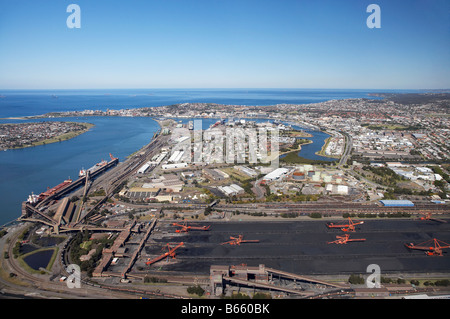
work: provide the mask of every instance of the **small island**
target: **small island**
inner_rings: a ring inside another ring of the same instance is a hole
[[[67,122],[53,122],[41,122],[12,124],[0,124],[0,150],[16,149],[49,144],[68,140],[86,132],[95,125],[89,123]]]

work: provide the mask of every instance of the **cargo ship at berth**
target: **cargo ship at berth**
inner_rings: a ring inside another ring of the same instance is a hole
[[[67,179],[67,180],[52,188],[48,188],[47,191],[44,192],[39,195],[38,200],[39,201],[43,200],[45,198],[54,194],[58,191],[65,187],[73,182],[71,179]]]
[[[217,126],[225,123],[225,120],[218,120],[218,121],[210,126],[210,129],[217,127]]]
[[[105,160],[102,160],[102,161],[96,164],[87,170],[81,169],[79,172],[79,177],[85,177],[87,172],[91,173],[90,174],[94,173],[94,172],[108,164],[109,163]]]

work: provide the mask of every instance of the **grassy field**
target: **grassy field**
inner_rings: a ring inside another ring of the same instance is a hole
[[[281,162],[297,164],[325,164],[330,165],[334,163],[332,162],[317,160],[313,160],[304,158],[298,155],[298,151],[288,152],[284,157],[279,159]]]
[[[312,137],[312,135],[303,131],[292,130],[290,131],[285,131],[283,135],[289,136],[292,137]]]
[[[81,242],[80,246],[82,249],[89,250],[91,248],[92,242],[93,241],[86,241],[82,243]]]
[[[251,177],[242,172],[241,172],[237,170],[232,167],[228,167],[226,168],[221,168],[221,170],[231,176],[232,176],[242,182],[246,181],[251,179]]]

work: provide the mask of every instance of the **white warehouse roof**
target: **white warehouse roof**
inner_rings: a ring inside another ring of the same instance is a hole
[[[276,180],[283,176],[284,175],[285,175],[290,171],[286,168],[278,168],[273,171],[265,176],[264,177],[263,179],[266,180]]]

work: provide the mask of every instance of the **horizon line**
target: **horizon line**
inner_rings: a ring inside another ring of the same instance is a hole
[[[61,91],[65,90],[69,91],[84,90],[374,90],[417,91],[450,91],[450,88],[381,88],[323,88],[289,87],[269,87],[265,88],[259,87],[235,87],[237,88],[229,87],[216,87],[212,88],[192,87],[172,87],[174,88],[162,87],[160,88],[156,87],[142,88],[136,87],[134,88],[0,88],[0,91],[43,91],[50,90]]]

